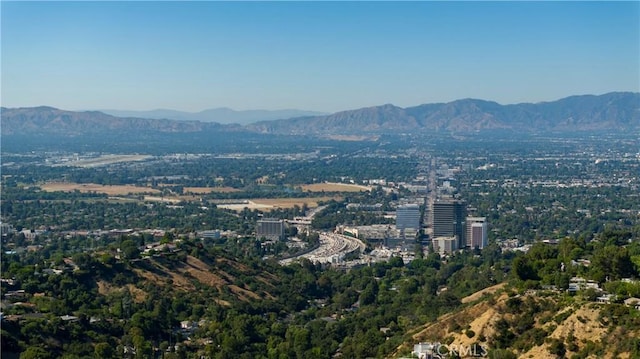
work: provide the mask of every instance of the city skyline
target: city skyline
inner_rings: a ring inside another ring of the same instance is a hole
[[[492,100],[502,104],[549,101],[573,95],[640,90],[640,4],[636,2],[541,2],[527,3],[499,2],[408,2],[399,3],[377,2],[185,2],[2,2],[2,107],[24,107],[46,105],[72,110],[106,109],[143,110],[166,108],[194,112],[210,108],[229,107],[236,110],[293,108],[331,112],[391,103],[401,107],[469,98]]]

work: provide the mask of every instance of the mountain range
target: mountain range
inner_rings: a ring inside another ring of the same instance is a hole
[[[425,104],[412,107],[402,108],[390,104],[340,112],[325,116],[305,117],[283,120],[257,122],[246,127],[252,130],[265,133],[297,134],[368,133],[401,132],[408,131],[426,131],[466,133],[488,130],[507,130],[523,132],[606,130],[621,130],[640,129],[640,93],[614,92],[598,96],[592,95],[573,96],[551,102],[527,103],[504,105],[489,101],[473,99],[464,99],[446,103]]]
[[[1,108],[1,127],[3,135],[20,134],[62,134],[71,135],[98,134],[106,131],[186,133],[190,132],[225,131],[247,131],[272,134],[304,135],[351,134],[372,134],[422,131],[456,133],[470,133],[486,131],[543,132],[567,132],[603,130],[618,131],[640,131],[640,93],[614,92],[605,94],[573,96],[550,102],[502,105],[495,102],[473,99],[465,99],[444,103],[425,104],[412,107],[401,108],[390,104],[340,112],[328,115],[306,116],[275,120],[269,119],[278,113],[284,117],[283,111],[259,115],[265,111],[235,111],[227,109],[216,109],[194,114],[175,112],[174,119],[161,119],[143,118],[139,116],[152,116],[169,117],[169,113],[151,112],[134,116],[130,113],[121,113],[124,117],[93,111],[78,112],[62,110],[50,107],[16,108]],[[225,113],[229,114],[225,121],[234,118],[246,121],[264,116],[262,121],[244,125],[209,122],[214,117]],[[200,120],[186,119],[192,116],[202,116]],[[290,110],[289,115],[300,110]],[[212,113],[208,117],[202,113]]]
[[[209,109],[198,112],[188,112],[169,109],[159,109],[147,111],[105,110],[100,110],[100,112],[119,117],[124,117],[154,119],[166,119],[188,121],[215,122],[223,124],[239,124],[244,125],[256,122],[307,116],[317,116],[328,115],[326,113],[293,109],[275,110],[245,110],[239,111],[228,108],[216,108],[214,109]]]
[[[238,125],[223,125],[216,123],[206,123],[198,121],[185,121],[162,119],[151,119],[128,117],[117,117],[97,111],[87,111],[81,112],[61,110],[53,107],[42,106],[26,108],[1,108],[1,127],[3,135],[20,134],[42,134],[75,135],[98,134],[108,132],[142,132],[147,131],[170,132],[197,132],[211,130],[227,130],[239,127]]]

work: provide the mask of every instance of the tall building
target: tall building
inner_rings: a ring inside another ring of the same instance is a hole
[[[399,230],[411,229],[416,231],[420,229],[420,210],[418,204],[405,204],[397,207],[396,212],[396,228]]]
[[[457,200],[438,200],[433,203],[433,221],[432,226],[433,232],[432,237],[451,237],[456,236],[458,239],[458,248],[462,248],[466,246],[466,230],[465,226],[466,212],[466,206],[465,202]]]
[[[264,218],[257,221],[256,232],[256,237],[259,239],[263,237],[272,240],[278,240],[284,238],[284,221],[279,219],[269,218]]]
[[[467,247],[473,248],[477,248],[481,249],[487,246],[488,240],[487,226],[486,217],[467,217],[466,220],[467,231],[466,236],[466,243]]]

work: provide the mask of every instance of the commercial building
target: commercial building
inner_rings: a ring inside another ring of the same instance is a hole
[[[447,199],[445,200],[438,200],[433,203],[433,224],[432,222],[433,237],[457,237],[458,241],[457,248],[461,248],[466,246],[466,229],[465,225],[466,213],[466,203],[458,200]]]
[[[207,239],[219,239],[221,238],[221,234],[220,230],[203,230],[205,231],[201,231],[197,232],[198,236]]]
[[[433,238],[432,243],[435,252],[437,252],[441,255],[447,254],[451,254],[458,249],[458,241],[457,237],[453,236],[454,237],[437,237]]]
[[[259,239],[264,238],[272,240],[277,240],[284,239],[284,221],[279,219],[269,218],[264,218],[257,221],[256,232],[256,237]]]
[[[407,204],[398,206],[396,210],[396,228],[403,231],[406,229],[411,229],[417,232],[420,228],[420,210],[418,204]]]
[[[488,243],[487,222],[485,217],[467,217],[466,220],[467,231],[466,234],[466,246],[472,248],[477,248],[481,249],[485,247]]]

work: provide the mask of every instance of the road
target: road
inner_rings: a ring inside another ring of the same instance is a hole
[[[361,252],[366,248],[365,244],[361,241],[355,238],[334,233],[322,232],[319,239],[320,245],[317,249],[305,254],[279,261],[281,265],[286,265],[302,258],[307,258],[313,262],[324,263],[335,263],[340,262],[345,255],[358,250]]]

